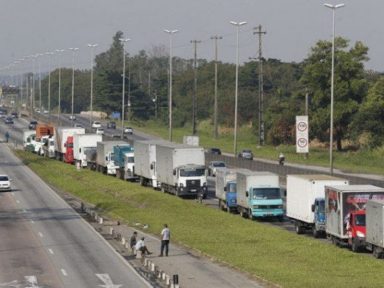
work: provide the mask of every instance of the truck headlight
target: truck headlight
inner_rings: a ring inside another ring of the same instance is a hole
[[[361,238],[365,238],[365,234],[360,231],[357,231],[356,233],[357,237]]]

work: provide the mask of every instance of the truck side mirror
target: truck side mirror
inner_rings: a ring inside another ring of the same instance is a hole
[[[313,203],[311,206],[311,211],[314,212],[315,212],[315,205]]]
[[[153,170],[154,168],[154,166],[152,162],[150,165],[150,170]]]
[[[224,191],[226,192],[227,191],[227,187],[224,187]]]
[[[246,197],[249,197],[249,194],[247,190],[245,193]]]
[[[176,173],[176,169],[173,170],[173,174],[175,177]]]
[[[106,155],[105,160],[108,161],[108,156],[107,157]]]

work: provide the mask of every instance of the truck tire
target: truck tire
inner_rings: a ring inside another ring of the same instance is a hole
[[[321,233],[321,232],[316,229],[316,227],[313,227],[312,229],[312,233],[314,238],[319,238]]]
[[[299,222],[295,222],[295,230],[297,234],[302,234],[304,233],[304,229],[303,228],[300,224]]]
[[[352,239],[351,250],[356,253],[360,251],[360,248],[358,244],[354,238]]]
[[[139,182],[141,186],[145,186],[144,183],[144,178],[140,176],[139,181]]]
[[[378,259],[381,259],[383,255],[382,250],[382,249],[376,246],[373,246],[372,253],[373,251],[373,256]]]

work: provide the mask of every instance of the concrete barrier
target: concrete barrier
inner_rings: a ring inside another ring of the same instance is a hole
[[[112,235],[114,234],[114,230],[111,226],[110,229],[109,234]]]
[[[122,237],[121,241],[122,245],[125,245],[126,241],[125,237]]]
[[[99,217],[98,222],[99,224],[103,224],[103,218],[101,217]]]

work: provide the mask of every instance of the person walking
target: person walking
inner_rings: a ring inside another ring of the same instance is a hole
[[[161,252],[159,256],[162,257],[165,249],[165,256],[168,256],[169,247],[170,237],[170,231],[167,224],[164,224],[164,227],[161,232]]]
[[[130,245],[132,253],[133,254],[135,254],[135,246],[137,243],[137,232],[135,231],[134,230],[133,234],[130,239]]]

